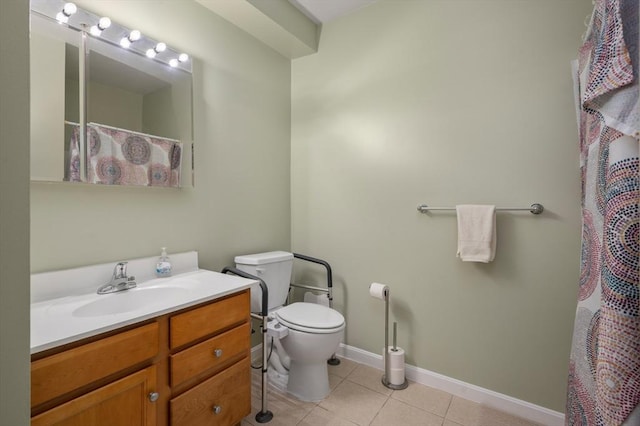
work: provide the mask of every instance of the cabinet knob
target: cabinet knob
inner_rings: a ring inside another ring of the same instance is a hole
[[[220,406],[216,405],[214,405],[212,409],[213,413],[217,415],[218,414],[221,412],[222,408]]]
[[[223,353],[222,349],[215,349],[213,352],[215,357],[219,358],[220,357],[221,357]]]
[[[157,392],[152,392],[148,394],[148,398],[150,402],[156,402],[159,398],[159,393]]]

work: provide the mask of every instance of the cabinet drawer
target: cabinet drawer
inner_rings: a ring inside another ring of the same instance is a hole
[[[159,351],[159,328],[157,322],[143,326],[84,345],[32,362],[31,367],[31,403],[33,407],[129,367],[154,357]]]
[[[242,325],[194,346],[188,348],[174,355],[170,355],[171,375],[171,385],[175,386],[201,373],[223,365],[233,358],[238,358],[244,356],[248,356],[250,348],[250,327],[248,323]]]
[[[235,424],[251,412],[251,375],[249,358],[247,357],[225,370],[170,401],[170,425],[175,426],[226,425]]]
[[[171,350],[217,332],[228,327],[247,321],[249,320],[250,307],[249,290],[225,299],[174,316],[170,318],[170,344]]]

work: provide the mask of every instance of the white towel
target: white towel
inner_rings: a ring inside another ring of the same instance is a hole
[[[495,258],[496,238],[495,213],[495,206],[491,205],[456,205],[458,229],[458,248],[457,255],[463,261],[471,261],[488,263]]]

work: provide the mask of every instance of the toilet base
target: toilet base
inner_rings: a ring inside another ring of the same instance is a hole
[[[287,387],[287,391],[302,401],[315,402],[323,400],[330,392],[328,377],[328,371],[326,361],[310,364],[302,364],[295,361],[291,360],[288,383]]]
[[[268,371],[268,376],[269,384],[275,388],[282,392],[287,392],[289,374],[282,374],[276,371],[271,365]]]

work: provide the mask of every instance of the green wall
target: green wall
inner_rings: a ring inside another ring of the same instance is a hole
[[[156,1],[81,0],[78,4],[192,54],[194,61],[194,98],[195,188],[179,190],[31,183],[31,272],[35,272],[154,255],[162,245],[171,251],[199,250],[201,267],[217,270],[232,263],[236,254],[289,248],[328,260],[334,269],[335,305],[347,318],[346,344],[378,353],[382,345],[382,304],[367,295],[370,281],[386,282],[392,289],[392,315],[399,328],[399,344],[406,349],[411,364],[562,412],[579,266],[580,234],[578,150],[569,61],[575,57],[591,2],[584,0],[436,0],[382,1],[323,26],[318,53],[291,62],[195,2]],[[2,167],[3,192],[16,201],[10,222],[2,218],[3,261],[14,262],[2,274],[2,348],[7,340],[18,349],[2,353],[2,390],[23,386],[6,407],[28,405],[26,339],[28,325],[25,269],[28,265],[26,177]],[[456,227],[453,213],[417,214],[418,203],[447,206],[465,202],[525,206],[534,202],[543,203],[547,210],[540,218],[526,213],[498,214],[498,251],[493,264],[462,263],[456,257]],[[25,1],[2,2],[2,35],[20,34],[18,48],[0,44],[15,53],[26,45]],[[28,122],[4,108],[0,117],[12,119],[16,128],[2,129],[2,147],[25,157],[26,150],[7,145],[7,137],[28,139]],[[13,62],[11,70],[2,62],[2,89],[20,94],[26,84],[14,75],[28,75],[24,61]],[[13,238],[11,255],[5,255],[5,231]],[[8,286],[5,277],[24,282],[24,286]],[[14,166],[28,169],[28,159]],[[5,178],[17,182],[5,187]]]
[[[28,21],[29,2],[25,0],[10,0],[0,2],[0,57],[5,59],[0,60],[0,426],[25,426],[29,424],[30,402],[29,328],[29,126],[29,56]]]
[[[384,343],[382,303],[368,296],[368,285],[375,280],[391,286],[392,320],[398,321],[398,342],[407,352],[407,363],[558,411],[564,411],[567,369],[579,271],[580,239],[580,195],[577,136],[570,66],[580,44],[584,18],[592,9],[589,0],[472,0],[382,1],[323,26],[318,53],[292,61],[292,249],[329,260],[335,274],[335,305],[347,316],[346,344],[379,354]],[[498,213],[497,259],[489,264],[465,263],[456,258],[456,218],[454,212],[417,213],[416,205],[491,204],[526,207],[537,201],[548,209],[540,217],[525,213]]]

